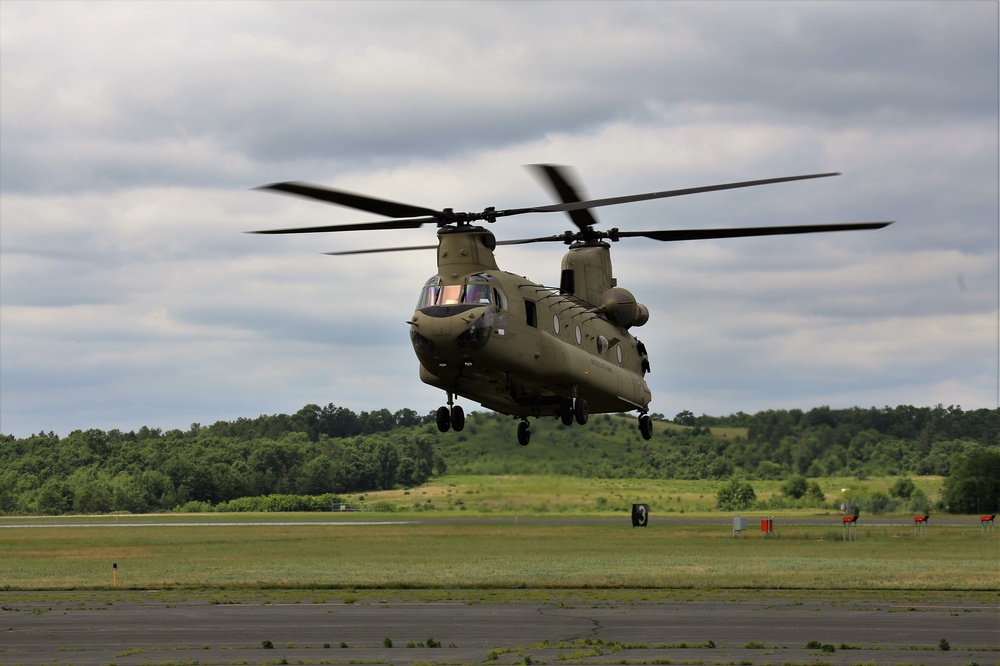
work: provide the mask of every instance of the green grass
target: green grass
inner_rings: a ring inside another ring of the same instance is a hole
[[[732,539],[728,513],[714,512],[716,481],[585,479],[560,476],[449,476],[418,488],[352,496],[351,500],[363,503],[387,500],[410,510],[396,513],[204,514],[66,517],[29,520],[76,527],[0,528],[0,590],[106,590],[112,587],[112,563],[119,564],[117,584],[120,589],[345,590],[356,600],[358,590],[502,590],[549,589],[602,590],[625,589],[666,590],[995,590],[998,537],[985,538],[974,521],[960,528],[932,523],[928,536],[915,539],[908,514],[895,526],[860,523],[857,542],[843,543],[839,513],[830,509],[805,509],[775,512],[779,538],[766,541],[752,528],[744,539]],[[628,512],[633,501],[651,504],[650,527],[631,528]],[[820,483],[832,502],[843,488],[857,487],[857,479],[821,479]],[[323,525],[328,521],[417,520],[421,524]],[[915,478],[916,485],[933,498],[940,491],[941,478]],[[754,481],[759,497],[780,493],[780,481]],[[696,525],[666,521],[666,517],[712,517],[718,525]],[[809,515],[824,524],[795,526],[781,519]],[[541,523],[529,519],[549,516],[579,519],[561,524]],[[889,488],[894,478],[864,480],[870,489]],[[0,518],[0,526],[27,523],[24,518]],[[184,524],[207,521],[220,523],[209,527]],[[251,524],[290,520],[294,525]],[[612,521],[586,521],[593,517],[616,518]]]
[[[413,489],[366,493],[349,496],[350,501],[367,502],[386,500],[407,508],[416,507],[491,513],[521,514],[534,513],[585,514],[628,511],[634,502],[647,503],[654,514],[704,514],[715,510],[717,489],[725,480],[594,479],[554,475],[504,475],[496,476],[450,475]],[[872,478],[862,481],[852,478],[816,478],[829,503],[838,503],[844,489],[889,490],[897,477]],[[914,477],[914,484],[933,501],[939,497],[943,483],[943,477]],[[750,482],[760,500],[781,494],[782,481],[755,480]],[[781,515],[815,515],[823,510],[784,511]]]
[[[633,530],[625,516],[621,523],[570,524],[439,522],[399,525],[184,526],[33,528],[5,530],[0,545],[0,588],[46,590],[107,589],[112,586],[112,562],[118,562],[118,586],[130,589],[196,588],[285,589],[598,589],[631,588],[665,589],[986,590],[995,588],[997,539],[984,539],[976,528],[938,527],[930,537],[914,539],[910,527],[863,527],[857,542],[843,543],[839,528],[809,526],[781,528],[779,538],[766,541],[758,536],[735,540],[727,526],[657,525]]]

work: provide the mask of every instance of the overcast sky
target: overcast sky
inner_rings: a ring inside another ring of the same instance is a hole
[[[274,181],[303,180],[437,209],[476,210],[548,204],[552,199],[522,165],[536,163],[574,165],[592,198],[834,170],[843,176],[597,209],[602,226],[633,230],[898,220],[882,231],[674,243],[625,238],[613,248],[617,278],[651,309],[650,323],[635,331],[651,352],[652,412],[725,414],[766,409],[900,405],[998,407],[998,4],[994,2],[72,2],[2,0],[0,18],[0,432],[24,436],[41,430],[179,428],[334,403],[358,411],[411,408],[425,414],[444,402],[444,393],[420,383],[406,325],[423,282],[436,271],[433,251],[330,258],[324,251],[434,242],[434,230],[255,237],[244,230],[371,221],[369,214],[251,189]],[[499,247],[500,267],[547,284],[558,284],[562,245]],[[500,239],[556,234],[572,227],[568,216],[550,213],[501,220],[492,228]]]

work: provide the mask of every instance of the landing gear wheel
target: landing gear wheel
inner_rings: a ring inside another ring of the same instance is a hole
[[[530,440],[531,432],[529,423],[526,421],[522,421],[518,424],[517,433],[518,443],[522,446],[527,446]]]
[[[452,428],[457,432],[463,430],[465,422],[465,416],[463,408],[459,405],[455,405],[451,407],[450,419]]]
[[[643,414],[639,416],[639,429],[643,439],[648,440],[652,439],[652,422],[651,417],[647,414]]]
[[[437,426],[440,432],[447,432],[451,427],[451,412],[447,406],[440,406],[436,413],[436,420]]]
[[[564,399],[561,404],[560,413],[560,417],[561,421],[564,426],[571,426],[574,420],[574,412],[572,399]]]
[[[586,424],[588,420],[589,412],[587,401],[582,398],[575,398],[574,413],[577,424],[583,425]]]

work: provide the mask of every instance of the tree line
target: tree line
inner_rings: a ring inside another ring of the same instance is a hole
[[[1000,409],[964,411],[956,407],[919,408],[908,406],[862,409],[775,410],[718,417],[680,412],[672,420],[658,414],[654,439],[643,440],[636,429],[634,415],[594,415],[587,426],[564,426],[555,418],[533,422],[533,443],[526,448],[514,444],[512,420],[486,411],[469,413],[464,431],[439,434],[431,414],[421,416],[412,410],[356,412],[331,404],[324,407],[309,404],[294,414],[267,415],[165,432],[147,427],[134,431],[77,430],[62,438],[50,432],[23,438],[0,435],[0,514],[99,513],[113,511],[147,512],[218,506],[246,497],[327,495],[416,486],[446,471],[463,474],[560,474],[599,478],[770,479],[926,475],[947,476],[945,508],[966,512],[984,511],[1000,504]]]
[[[214,506],[241,498],[274,495],[318,495],[417,486],[444,469],[442,461],[435,458],[432,439],[411,427],[423,421],[411,410],[357,414],[333,405],[323,408],[310,404],[293,415],[264,416],[205,426],[193,424],[188,431],[141,428],[136,432],[77,430],[64,437],[45,432],[21,439],[0,435],[0,512],[41,514],[167,511],[190,505]]]

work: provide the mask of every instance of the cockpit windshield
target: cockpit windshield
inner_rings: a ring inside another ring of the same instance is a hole
[[[426,307],[464,304],[469,305],[493,305],[502,307],[505,302],[502,293],[491,283],[495,280],[489,276],[477,274],[469,277],[465,284],[451,285],[442,285],[439,276],[434,276],[426,282],[421,294],[417,308],[421,309]]]

